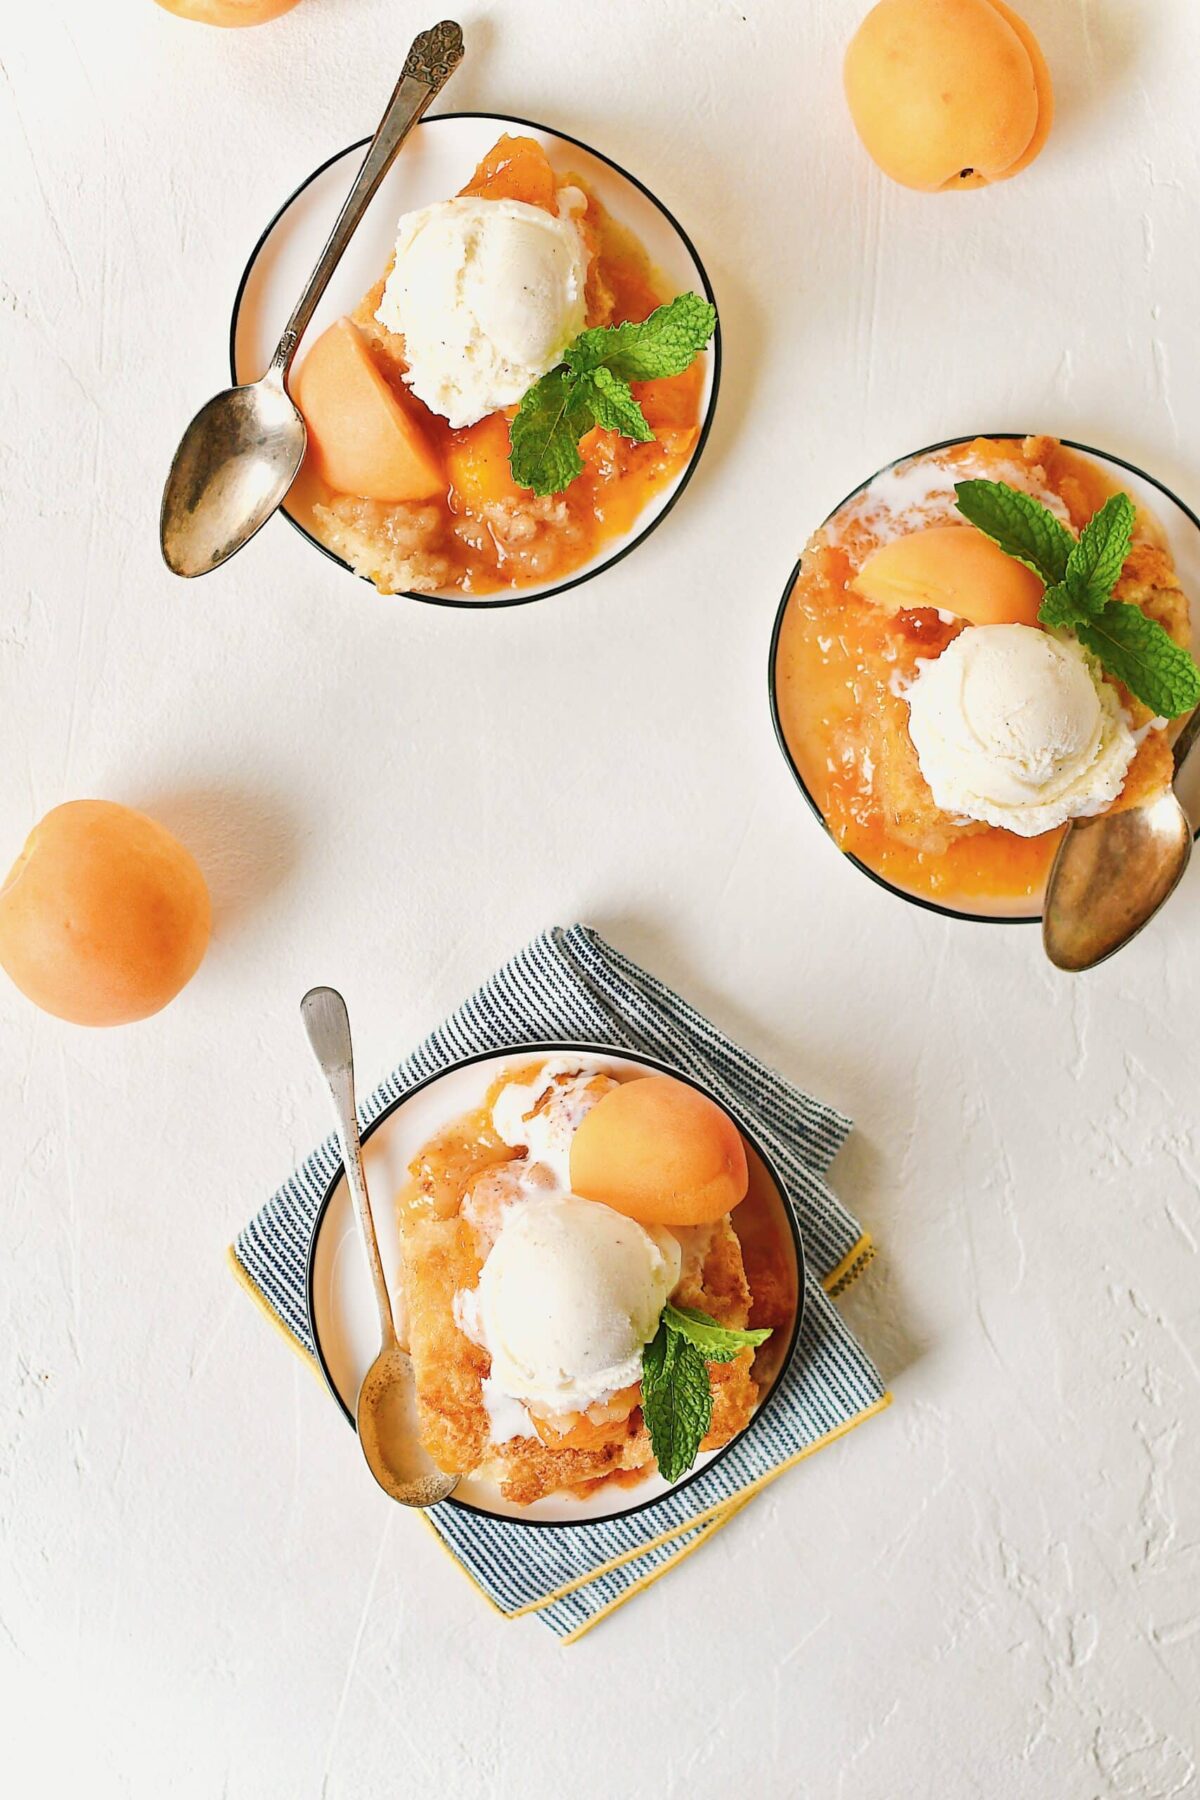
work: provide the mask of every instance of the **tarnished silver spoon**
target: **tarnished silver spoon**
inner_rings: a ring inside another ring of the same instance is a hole
[[[361,1383],[356,1406],[356,1423],[362,1452],[376,1482],[396,1501],[414,1507],[428,1507],[446,1498],[458,1484],[459,1475],[445,1473],[432,1462],[421,1444],[417,1427],[415,1379],[411,1358],[399,1345],[368,1197],[356,1114],[351,1034],[347,1008],[341,995],[329,987],[311,989],[301,1001],[301,1014],[311,1046],[328,1083],[333,1101],[345,1173],[373,1283],[381,1333],[381,1349]]]
[[[1043,915],[1043,942],[1047,956],[1058,968],[1075,973],[1090,969],[1118,951],[1148,923],[1175,890],[1191,858],[1194,830],[1173,787],[1155,798],[1116,813],[1074,820],[1063,838],[1049,877]],[[1196,710],[1174,745],[1174,779],[1178,776],[1200,733],[1200,709]]]
[[[369,203],[407,135],[454,72],[463,55],[462,29],[450,20],[421,32],[410,47],[404,70],[326,244],[285,329],[266,373],[256,382],[227,389],[208,401],[190,423],[177,449],[164,489],[160,518],[160,542],[164,560],[177,575],[200,576],[220,566],[248,542],[278,508],[299,472],[308,439],[303,418],[286,391],[286,378],[297,347],[329,281]]]

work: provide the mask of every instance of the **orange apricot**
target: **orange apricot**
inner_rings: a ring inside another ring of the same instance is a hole
[[[713,1222],[736,1207],[747,1194],[748,1170],[745,1149],[738,1129],[718,1105],[686,1083],[666,1075],[650,1075],[611,1089],[584,1117],[571,1142],[570,1169],[572,1190],[579,1196],[596,1200],[644,1224],[687,1226]]]
[[[57,806],[35,827],[0,891],[0,964],[23,993],[45,1011],[76,1024],[100,1026],[126,1023],[147,1017],[164,1007],[192,977],[204,956],[211,929],[211,903],[202,873],[188,850],[159,823],[121,804],[85,799]]]
[[[366,338],[349,318],[342,317],[329,327],[310,349],[290,383],[292,395],[306,421],[312,465],[335,491],[387,503],[421,500],[445,493],[445,476],[421,426],[414,415],[412,402],[405,403],[388,383],[372,357]]]
[[[284,14],[298,4],[298,0],[157,0],[157,4],[178,17],[221,27],[243,27],[265,23]]]
[[[1033,160],[1045,143],[1053,118],[1053,87],[1044,58],[1030,27],[1002,0],[880,0],[863,21],[848,47],[844,68],[845,91],[854,123],[865,148],[884,172],[903,185],[925,191],[977,187],[1011,178]]]
[[[513,480],[510,467],[510,440],[508,422],[502,412],[488,415],[473,426],[457,434],[447,452],[447,470],[452,508],[479,514],[485,505],[510,500],[527,500],[530,494]]]
[[[557,214],[557,180],[544,150],[536,140],[526,137],[503,134],[479,164],[470,180],[460,193],[494,199],[514,199]]]
[[[868,557],[850,584],[853,591],[888,612],[933,608],[979,625],[1006,623],[1036,624],[1045,586],[1038,577],[971,524],[930,526],[883,545]]]

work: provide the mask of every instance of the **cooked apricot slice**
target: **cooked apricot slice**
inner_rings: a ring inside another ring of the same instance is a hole
[[[128,1023],[156,1013],[177,994],[199,967],[210,936],[211,906],[206,883],[193,857],[169,831],[147,816],[111,801],[87,800],[59,805],[34,828],[0,891],[0,964],[27,997],[47,1012],[76,1024],[102,1026]]]
[[[282,15],[294,7],[299,0],[158,0],[158,4],[168,11],[182,18],[221,27],[240,27],[262,24]]]
[[[466,510],[478,515],[486,504],[529,498],[529,491],[520,487],[512,478],[509,462],[510,444],[508,422],[503,414],[491,414],[457,435],[446,454],[451,506],[456,510]]]
[[[425,499],[445,493],[445,476],[411,407],[392,389],[375,363],[365,337],[349,318],[340,318],[322,334],[305,357],[291,383],[292,395],[304,416],[309,436],[309,453],[318,474],[339,493],[390,503]]]
[[[611,1089],[585,1116],[572,1139],[570,1167],[572,1189],[580,1196],[598,1201],[644,1224],[693,1225],[713,1222],[740,1204],[748,1188],[748,1170],[744,1145],[736,1126],[714,1102],[685,1083],[667,1075],[651,1075]]]
[[[1040,47],[1026,23],[1002,0],[879,0],[851,39],[844,65],[845,88],[853,121],[864,146],[884,172],[903,185],[927,191],[980,186],[1010,178],[1030,163],[1046,141],[1053,116],[1053,87]]]
[[[1036,575],[972,525],[930,526],[884,545],[867,558],[850,585],[855,592],[888,612],[933,608],[978,625],[1013,623],[1036,625],[1045,586]]]
[[[634,391],[647,422],[653,429],[662,426],[690,426],[696,417],[705,374],[705,359],[700,357],[681,375],[659,378],[635,385]]]
[[[641,1399],[640,1383],[614,1393],[610,1401],[592,1405],[584,1412],[572,1412],[549,1419],[543,1418],[531,1409],[530,1417],[538,1436],[546,1447],[552,1449],[600,1449],[612,1441],[614,1425],[626,1419]]]
[[[493,199],[514,199],[557,214],[557,181],[544,149],[534,139],[504,134],[482,160],[461,193]]]

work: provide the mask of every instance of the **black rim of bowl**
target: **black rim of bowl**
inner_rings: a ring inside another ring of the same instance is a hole
[[[712,383],[695,448],[662,507],[637,534],[610,555],[552,587],[529,593],[516,592],[471,599],[408,591],[386,598],[412,600],[425,604],[470,611],[527,605],[567,592],[615,566],[639,546],[669,516],[688,485],[704,451],[715,414],[722,369],[722,336],[719,316],[709,353],[712,357]],[[485,111],[435,113],[422,119],[417,129],[450,121],[484,119],[541,132],[582,150],[632,185],[657,209],[684,245],[698,271],[706,300],[715,306],[715,295],[708,273],[692,240],[669,209],[644,183],[615,161],[574,136],[533,120]],[[238,323],[244,294],[261,251],[279,221],[305,190],[336,162],[366,147],[371,138],[365,136],[327,157],[282,202],[259,235],[240,278],[234,300],[229,333],[229,360],[231,381],[237,384],[236,343]],[[282,507],[282,517],[314,548],[353,578],[365,580]]]
[[[739,1123],[737,1128],[762,1163],[777,1192],[797,1258],[797,1304],[790,1337],[773,1384],[744,1427],[703,1464],[671,1486],[666,1492],[611,1513],[574,1520],[524,1519],[477,1506],[451,1495],[443,1504],[506,1524],[539,1529],[576,1529],[630,1517],[664,1501],[713,1469],[757,1424],[774,1402],[797,1351],[806,1305],[806,1259],[799,1224],[778,1171],[753,1134]],[[613,1045],[543,1041],[490,1048],[457,1060],[421,1080],[393,1100],[361,1134],[364,1143],[402,1106],[425,1088],[459,1070],[493,1059],[576,1053],[629,1060],[682,1080],[720,1105],[701,1082],[654,1055]],[[322,1196],[313,1225],[306,1271],[306,1300],[315,1352],[325,1383],[352,1430],[356,1429],[354,1417],[336,1386],[317,1330],[314,1291],[317,1246],[333,1196],[345,1172],[340,1161]]]
[[[854,854],[836,847],[830,828],[793,757],[782,727],[778,701],[777,658],[779,641],[786,612],[804,558],[799,557],[792,569],[775,615],[768,656],[768,695],[776,742],[808,807],[841,857],[878,886],[914,906],[939,915],[969,923],[1010,926],[1042,923],[1042,913],[977,913],[949,906],[906,890],[887,879]],[[904,463],[982,438],[1021,440],[1030,434],[1001,431],[955,436],[897,456],[870,475],[831,510],[824,525],[882,475]],[[1097,447],[1064,438],[1056,440],[1064,447],[1123,468],[1148,483],[1178,508],[1200,532],[1200,517],[1173,490],[1133,462]],[[1200,841],[1200,827],[1193,836]]]

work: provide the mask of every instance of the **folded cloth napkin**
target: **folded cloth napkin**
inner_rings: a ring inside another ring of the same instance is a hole
[[[884,1408],[891,1399],[873,1365],[846,1328],[830,1300],[871,1260],[872,1242],[824,1183],[823,1174],[850,1129],[850,1120],[798,1090],[722,1034],[706,1017],[583,925],[547,930],[511,959],[395,1069],[359,1109],[364,1129],[407,1089],[467,1055],[549,1040],[601,1043],[654,1055],[696,1078],[763,1144],[797,1215],[806,1255],[807,1285],[802,1334],[789,1368],[742,1438],[687,1486],[624,1518],[558,1530],[465,1512],[449,1501],[421,1515],[495,1608],[510,1618],[535,1611],[561,1640],[571,1641],[706,1541],[753,1496],[787,1468]],[[317,1369],[306,1295],[306,1266],[319,1202],[341,1161],[333,1136],[311,1154],[243,1230],[229,1252],[235,1273]]]

